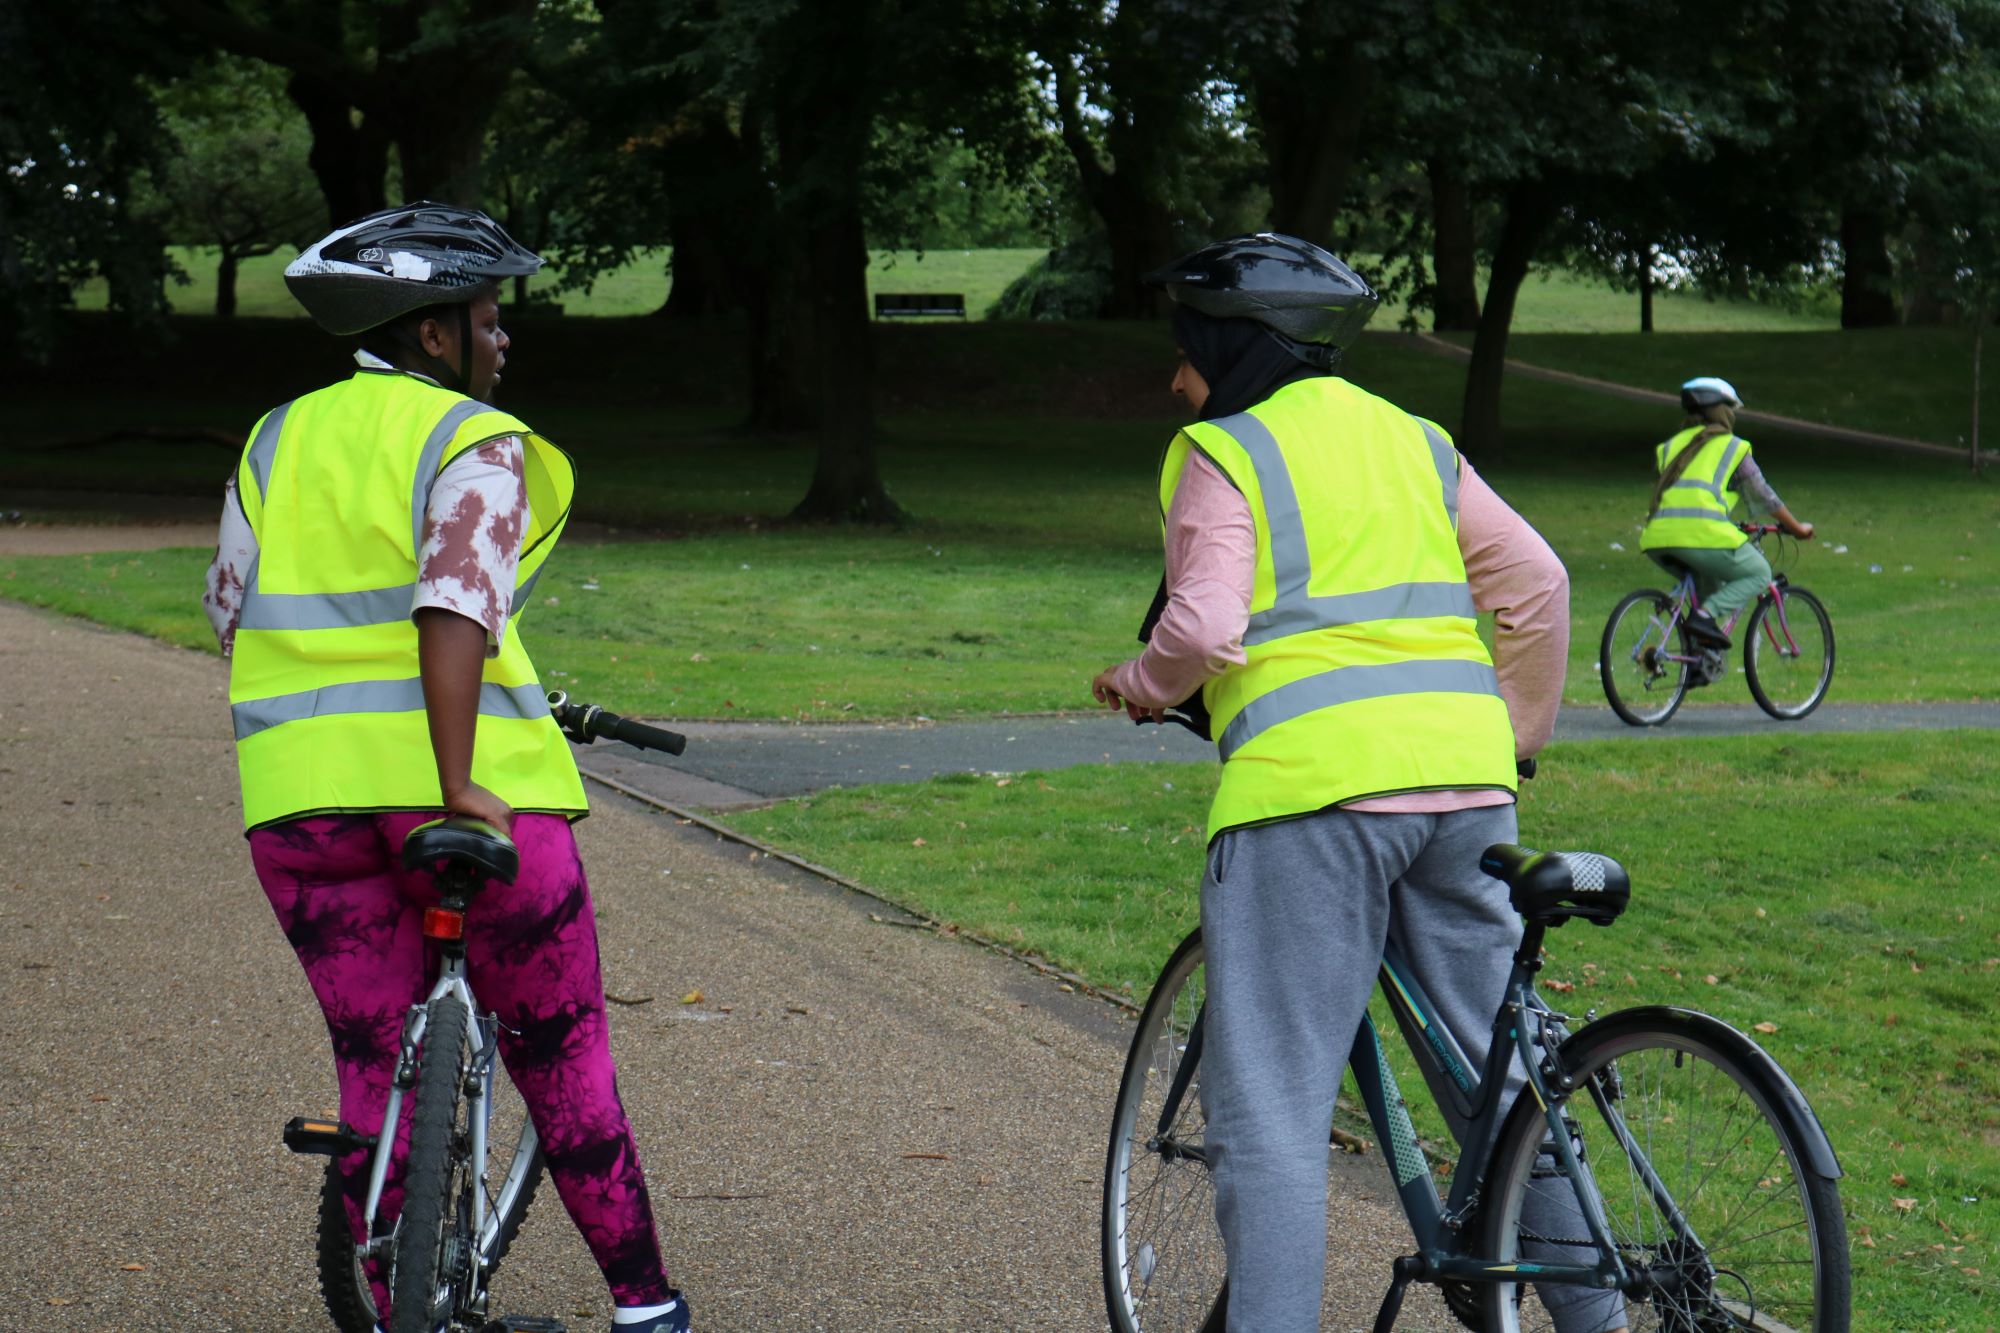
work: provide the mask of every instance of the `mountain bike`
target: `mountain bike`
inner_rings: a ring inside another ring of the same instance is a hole
[[[1603,631],[1598,662],[1602,684],[1611,707],[1622,720],[1634,726],[1661,726],[1676,712],[1689,690],[1718,680],[1726,663],[1722,650],[1702,645],[1687,629],[1687,620],[1699,607],[1693,573],[1684,570],[1672,594],[1645,588],[1627,594],[1617,605]],[[1743,641],[1743,670],[1754,700],[1773,718],[1792,721],[1809,715],[1825,698],[1836,662],[1834,634],[1825,607],[1808,590],[1791,584],[1786,574],[1778,571],[1750,609]],[[1780,530],[1776,525],[1738,524],[1756,542]],[[1723,628],[1731,636],[1740,615]]]
[[[1536,852],[1503,843],[1485,851],[1480,867],[1506,885],[1525,928],[1493,1020],[1488,1056],[1475,1074],[1456,1035],[1447,1031],[1392,940],[1380,965],[1380,991],[1436,1105],[1468,1124],[1443,1197],[1372,1020],[1363,1019],[1349,1064],[1416,1242],[1416,1253],[1398,1259],[1373,1328],[1392,1330],[1409,1282],[1439,1283],[1448,1309],[1468,1328],[1494,1333],[1555,1328],[1548,1307],[1582,1299],[1602,1303],[1590,1328],[1615,1327],[1620,1315],[1633,1333],[1845,1333],[1849,1326],[1850,1275],[1836,1155],[1807,1101],[1769,1053],[1723,1021],[1688,1009],[1652,1005],[1588,1019],[1577,1031],[1534,989],[1546,931],[1577,918],[1608,926],[1630,902],[1630,878],[1613,859],[1586,852]],[[1101,1237],[1104,1293],[1114,1333],[1222,1333],[1228,1308],[1225,1255],[1217,1226],[1200,1088],[1205,1006],[1204,947],[1197,929],[1171,955],[1142,1012],[1118,1093],[1106,1170]],[[1519,1057],[1528,1082],[1510,1106],[1500,1105],[1509,1063]]]
[[[407,1011],[383,1126],[400,1126],[405,1099],[412,1103],[400,1216],[384,1224],[378,1213],[389,1175],[395,1132],[364,1133],[338,1119],[293,1118],[282,1135],[292,1152],[328,1156],[318,1209],[317,1256],[322,1296],[340,1333],[371,1333],[379,1318],[367,1271],[371,1261],[382,1265],[390,1295],[390,1333],[440,1333],[467,1328],[489,1333],[563,1333],[559,1321],[518,1316],[489,1320],[490,1280],[517,1235],[540,1180],[544,1160],[535,1126],[497,1065],[497,1015],[481,1012],[465,973],[465,918],[482,889],[494,881],[510,885],[518,870],[518,852],[508,836],[484,821],[462,816],[436,820],[412,830],[401,849],[404,868],[433,875],[441,901],[424,912],[422,932],[436,950],[439,968],[426,1000]],[[570,739],[584,745],[604,736],[638,747],[683,753],[685,737],[641,724],[554,692],[548,696],[552,714]],[[362,1149],[370,1153],[365,1243],[355,1244],[345,1211],[338,1160]]]

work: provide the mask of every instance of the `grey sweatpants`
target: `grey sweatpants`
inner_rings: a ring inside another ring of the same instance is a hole
[[[1199,1085],[1227,1262],[1230,1333],[1296,1333],[1318,1329],[1326,1263],[1327,1155],[1336,1094],[1389,937],[1393,937],[1475,1070],[1479,1070],[1521,927],[1503,885],[1477,869],[1485,847],[1517,839],[1515,808],[1511,805],[1433,814],[1374,814],[1335,810],[1221,834],[1210,847],[1201,903],[1206,959],[1206,1032]],[[1563,1333],[1598,1333],[1624,1324],[1622,1302],[1578,1287],[1548,1293],[1575,1309],[1561,1313]],[[1526,1082],[1517,1060],[1502,1105]]]

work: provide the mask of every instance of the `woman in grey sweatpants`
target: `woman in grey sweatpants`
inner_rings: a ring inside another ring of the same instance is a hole
[[[1106,669],[1091,682],[1096,699],[1139,718],[1220,703],[1224,770],[1202,895],[1208,1015],[1200,1084],[1227,1259],[1232,1333],[1301,1333],[1318,1328],[1325,1268],[1328,1144],[1336,1092],[1388,938],[1393,934],[1468,1057],[1480,1061],[1521,927],[1502,885],[1477,870],[1484,848],[1516,839],[1511,760],[1535,755],[1552,731],[1568,650],[1568,576],[1545,542],[1457,456],[1442,430],[1331,379],[1377,299],[1364,280],[1329,254],[1295,238],[1260,233],[1214,243],[1151,276],[1173,295],[1181,361],[1172,385],[1199,419],[1162,458],[1165,578],[1138,657]],[[1563,1333],[1605,1333],[1625,1323],[1621,1300],[1578,1288],[1548,1294]],[[1490,669],[1470,624],[1473,610],[1493,612],[1497,631]],[[1467,678],[1505,702],[1505,715],[1466,711]],[[1244,724],[1307,739],[1261,747],[1230,737]],[[1254,814],[1225,800],[1233,774],[1259,794]],[[1369,722],[1341,721],[1343,695],[1368,695]]]
[[[1206,960],[1207,1025],[1200,1086],[1230,1281],[1229,1328],[1262,1332],[1318,1329],[1326,1255],[1327,1145],[1342,1074],[1388,939],[1393,938],[1446,1026],[1478,1069],[1521,928],[1503,885],[1477,869],[1480,854],[1491,844],[1517,840],[1512,804],[1434,813],[1369,813],[1340,809],[1222,833],[1210,846],[1201,903]],[[1566,1333],[1602,1333],[1626,1324],[1619,1295],[1552,1286],[1539,1294]],[[1503,1107],[1526,1082],[1516,1060]],[[1583,1234],[1543,1223],[1543,1234]]]

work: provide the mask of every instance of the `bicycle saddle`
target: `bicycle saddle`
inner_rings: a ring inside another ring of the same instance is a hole
[[[1630,877],[1615,860],[1591,852],[1539,852],[1511,844],[1493,844],[1481,855],[1480,869],[1509,886],[1511,904],[1521,916],[1532,922],[1556,926],[1571,918],[1580,918],[1607,926],[1621,914],[1630,900]]]
[[[519,852],[510,838],[488,823],[466,816],[453,816],[422,825],[411,831],[403,844],[402,861],[405,869],[438,871],[440,862],[469,867],[479,872],[482,880],[489,878],[512,884],[519,867]]]

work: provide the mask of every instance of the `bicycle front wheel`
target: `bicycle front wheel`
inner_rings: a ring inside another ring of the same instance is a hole
[[[1204,1148],[1205,1121],[1199,1099],[1198,1072],[1205,987],[1203,946],[1199,929],[1188,936],[1169,959],[1142,1013],[1124,1070],[1115,1110],[1105,1177],[1102,1226],[1103,1281],[1111,1327],[1119,1333],[1221,1333],[1226,1319],[1226,1266],[1222,1239],[1215,1220],[1213,1183]]]
[[[1745,636],[1744,667],[1749,688],[1758,705],[1779,720],[1796,720],[1810,714],[1826,696],[1834,670],[1835,644],[1830,618],[1818,599],[1803,588],[1785,587],[1780,602],[1767,596],[1753,610]]]
[[[1615,606],[1602,634],[1598,662],[1601,681],[1610,706],[1623,721],[1633,726],[1656,726],[1665,723],[1679,707],[1688,689],[1691,651],[1678,627],[1669,633],[1675,603],[1668,594],[1644,588],[1628,594]]]
[[[1635,1285],[1625,1294],[1557,1284],[1502,1284],[1487,1290],[1487,1328],[1495,1333],[1524,1333],[1557,1327],[1628,1327],[1635,1333],[1703,1333],[1707,1330],[1755,1330],[1759,1333],[1847,1333],[1850,1309],[1849,1258],[1832,1152],[1803,1098],[1771,1058],[1746,1037],[1712,1017],[1683,1010],[1651,1007],[1614,1014],[1581,1030],[1561,1047],[1558,1060],[1575,1087],[1562,1101],[1563,1120],[1579,1162],[1603,1204],[1611,1237]],[[1593,1264],[1596,1255],[1569,1179],[1556,1162],[1546,1119],[1531,1092],[1521,1094],[1508,1118],[1491,1167],[1482,1252],[1502,1262]]]

